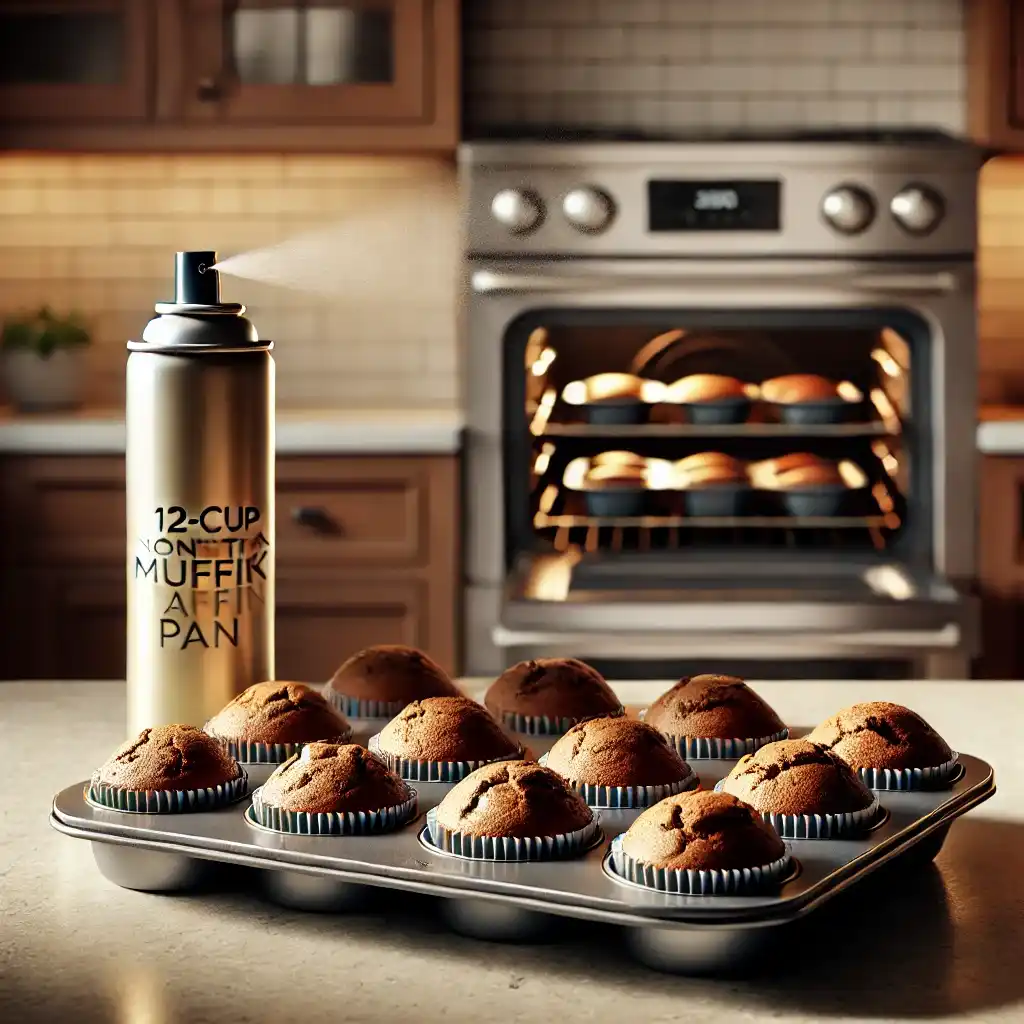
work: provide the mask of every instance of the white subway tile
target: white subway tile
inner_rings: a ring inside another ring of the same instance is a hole
[[[584,26],[567,30],[561,30],[558,34],[558,52],[560,57],[578,60],[618,60],[626,57],[626,30],[622,27],[598,27]]]
[[[717,128],[725,128],[740,127],[746,125],[746,100],[740,97],[718,96],[713,96],[708,98],[705,104],[706,112],[706,122],[709,126]]]
[[[878,25],[867,30],[869,34],[868,53],[869,58],[878,61],[882,61],[902,59],[907,55],[909,44],[908,40],[909,30],[905,25]]]
[[[963,103],[956,97],[912,97],[907,100],[908,120],[915,123],[940,128],[957,133],[963,132],[965,128],[965,111]]]
[[[936,28],[915,27],[907,31],[908,56],[913,60],[936,63],[957,64],[964,59],[965,34],[954,27]]]
[[[632,56],[647,59],[674,59],[699,57],[705,53],[708,45],[708,34],[703,28],[695,26],[674,26],[637,26],[630,31],[627,42],[628,51]]]
[[[614,93],[626,95],[655,93],[662,88],[666,76],[664,67],[654,64],[624,64],[620,65],[603,65],[595,69],[596,73],[592,76],[596,88],[603,93]]]
[[[832,17],[835,22],[859,24],[871,26],[882,24],[908,24],[914,19],[909,0],[834,0],[833,13]]]
[[[776,98],[751,97],[746,100],[745,109],[745,123],[751,128],[769,128],[783,126],[799,125],[803,123],[803,101],[799,98],[790,98],[786,97]]]
[[[955,66],[902,64],[885,66],[873,65],[860,65],[838,66],[835,70],[835,88],[840,92],[878,94],[905,94],[909,95],[954,94],[962,89],[963,79],[962,70]]]
[[[665,7],[675,2],[685,2],[685,0],[595,0],[595,19],[598,24],[619,25],[661,23],[665,17]]]

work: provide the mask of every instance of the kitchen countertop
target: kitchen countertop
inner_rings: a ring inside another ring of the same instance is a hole
[[[460,450],[463,421],[461,413],[453,409],[380,409],[322,410],[278,409],[276,428],[278,454],[451,454]],[[15,414],[8,409],[0,413],[0,453],[31,454],[122,454],[125,449],[125,424],[122,410],[87,409],[80,412],[64,414]]]
[[[757,688],[789,722],[810,725],[854,700],[890,697],[916,708],[959,748],[992,761],[1000,792],[955,824],[936,864],[911,879],[875,881],[857,897],[826,907],[787,967],[759,980],[692,979],[658,975],[628,960],[616,931],[588,923],[561,944],[522,946],[487,945],[448,933],[432,915],[426,898],[402,897],[389,917],[319,916],[274,907],[244,890],[165,898],[121,890],[98,875],[88,844],[53,833],[46,818],[53,793],[94,770],[123,739],[124,687],[122,683],[0,683],[6,770],[0,776],[0,1018],[23,1022],[77,1021],[81,1024],[168,1024],[388,1022],[405,1019],[448,1024],[454,1019],[490,1022],[589,1021],[878,1021],[948,1017],[989,1023],[1024,1019],[1024,975],[1020,958],[1024,927],[1024,691],[1022,682],[766,683]],[[668,684],[617,685],[626,702],[648,701]],[[476,694],[485,681],[473,680],[465,688]]]
[[[453,409],[352,409],[347,411],[279,409],[277,415],[277,452],[284,454],[448,454],[460,451],[464,420],[462,413]],[[0,410],[0,454],[121,454],[125,447],[125,426],[121,409],[89,409],[67,414],[16,414],[9,410]],[[977,433],[978,450],[984,454],[1024,455],[1024,407],[982,406]]]

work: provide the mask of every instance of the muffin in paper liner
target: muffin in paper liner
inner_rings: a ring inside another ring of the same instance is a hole
[[[297,753],[310,741],[291,743],[279,743],[271,744],[241,739],[230,739],[208,733],[225,747],[229,754],[242,764],[259,764],[276,765],[284,763],[288,758]],[[350,741],[353,733],[350,725],[343,735],[335,737],[324,737],[323,742],[346,743]],[[206,725],[203,730],[208,732]]]
[[[453,783],[460,781],[470,773],[483,765],[500,761],[523,760],[526,753],[522,745],[517,746],[516,752],[505,756],[480,760],[449,762],[430,761],[405,758],[381,750],[379,746],[379,734],[375,734],[367,741],[367,748],[405,781],[418,782]]]
[[[765,737],[749,738],[686,737],[663,733],[684,760],[718,759],[725,760],[737,759],[766,745],[789,737],[789,728]],[[642,721],[645,717],[646,708],[638,715]]]
[[[251,815],[254,822],[267,829],[288,834],[330,836],[378,834],[397,830],[415,818],[418,813],[418,795],[411,787],[406,787],[409,795],[403,802],[373,811],[318,813],[289,811],[264,803],[261,786],[252,795]]]
[[[566,783],[583,798],[587,805],[595,809],[612,810],[646,808],[671,795],[697,788],[701,784],[698,775],[691,769],[684,778],[672,783],[646,786],[610,786],[579,783],[566,779]],[[544,754],[539,758],[538,763],[547,767],[548,754]]]
[[[248,776],[242,768],[237,779],[212,787],[192,790],[135,790],[112,786],[99,782],[99,773],[94,773],[86,790],[86,800],[95,805],[124,812],[157,814],[198,812],[220,808],[241,800],[248,792]]]
[[[613,874],[628,882],[659,892],[695,896],[730,895],[748,895],[758,893],[777,885],[788,874],[792,860],[788,845],[784,856],[768,864],[750,868],[722,870],[660,868],[633,858],[622,849],[623,834],[614,838],[610,846],[609,863]]]
[[[580,829],[551,836],[529,837],[483,836],[449,830],[437,822],[437,808],[431,808],[426,815],[426,830],[432,845],[441,852],[468,859],[508,862],[521,862],[564,859],[575,857],[589,849],[602,835],[599,816],[595,814],[587,825]]]
[[[615,711],[593,716],[571,717],[535,716],[524,715],[514,712],[500,712],[500,719],[505,728],[518,734],[538,736],[561,736],[575,725],[589,717],[617,717],[625,714],[625,707],[620,707]]]
[[[322,688],[321,693],[335,709],[339,711],[348,718],[365,719],[390,719],[401,712],[408,702],[404,701],[392,701],[362,700],[338,692],[327,682]]]
[[[855,770],[863,783],[870,789],[878,791],[908,791],[939,788],[949,785],[957,778],[960,772],[959,754],[954,751],[951,759],[941,765],[923,768],[873,768],[855,767]]]
[[[774,828],[783,839],[834,839],[861,834],[875,824],[881,811],[877,796],[868,807],[850,812],[795,815],[758,811],[762,818]],[[724,780],[720,780],[714,787],[716,792],[722,792]]]

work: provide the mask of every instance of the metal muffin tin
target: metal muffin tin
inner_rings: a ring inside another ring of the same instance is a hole
[[[108,879],[125,888],[153,892],[183,891],[216,879],[217,862],[258,868],[265,895],[289,907],[322,912],[372,908],[375,891],[385,887],[440,896],[439,911],[454,931],[490,941],[522,941],[549,933],[555,917],[575,918],[624,925],[633,955],[651,967],[681,974],[735,970],[782,938],[785,929],[886,864],[921,865],[936,856],[954,819],[991,797],[996,790],[991,766],[973,756],[961,755],[962,773],[948,789],[878,794],[887,814],[873,830],[854,840],[790,840],[796,868],[778,891],[743,897],[689,897],[657,893],[614,878],[608,864],[609,843],[635,820],[641,810],[599,811],[605,839],[579,859],[525,864],[474,861],[442,854],[432,848],[425,834],[425,813],[443,799],[451,784],[417,783],[420,816],[400,832],[373,836],[319,837],[276,834],[247,822],[248,799],[214,812],[168,815],[129,814],[89,805],[82,782],[61,791],[54,800],[49,823],[60,833],[90,841],[98,867]],[[727,774],[735,761],[703,760],[693,764],[706,790]],[[528,737],[524,741],[537,757],[551,747],[555,737]],[[274,766],[249,765],[251,788],[261,785]],[[380,728],[380,722],[353,722],[360,743]]]

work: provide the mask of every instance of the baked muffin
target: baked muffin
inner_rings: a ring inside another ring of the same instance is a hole
[[[747,470],[744,462],[726,454],[717,452],[705,452],[679,460],[673,465],[678,485],[681,489],[696,488],[718,484],[742,484],[747,482]]]
[[[351,735],[351,729],[345,717],[332,708],[325,698],[305,684],[293,682],[268,681],[252,685],[236,697],[206,724],[204,731],[222,741],[234,756],[245,762],[278,763],[294,753],[299,745],[317,740],[346,741]]]
[[[774,829],[751,807],[732,796],[718,792],[698,791],[671,795],[643,812],[624,834],[612,841],[611,858],[615,873],[638,884],[662,891],[693,895],[716,894],[740,894],[764,888],[782,879],[789,862],[788,849]]]
[[[748,753],[767,742],[789,735],[785,725],[771,707],[738,677],[703,674],[682,679],[653,703],[645,713],[644,721],[667,736],[684,758],[729,758]]]
[[[773,474],[775,487],[780,490],[787,490],[808,487],[831,486],[844,486],[844,482],[837,463],[812,456],[806,456],[806,461],[799,463],[794,462],[780,467],[776,466]]]
[[[587,486],[600,488],[620,486],[635,488],[642,488],[646,486],[647,470],[646,464],[638,465],[634,463],[618,462],[602,463],[596,464],[592,462],[585,475],[584,479]]]
[[[656,729],[640,721],[621,716],[591,719],[574,726],[552,746],[542,762],[569,782],[591,806],[611,807],[644,806],[672,793],[696,786],[698,781],[692,770]]]
[[[671,402],[686,404],[744,399],[748,398],[747,385],[736,377],[715,374],[699,373],[684,377],[667,386],[666,399]]]
[[[405,822],[415,813],[415,793],[379,759],[360,745],[312,742],[276,769],[267,782],[253,794],[253,813],[260,824],[279,831],[324,834],[339,834],[389,830]]]
[[[155,813],[204,809],[229,802],[242,796],[247,786],[246,774],[234,757],[216,740],[198,728],[187,725],[168,725],[144,729],[138,737],[123,744],[92,777],[88,795],[95,802],[115,809]]]
[[[485,859],[519,860],[571,855],[580,851],[597,832],[597,820],[589,807],[555,772],[534,762],[518,761],[501,761],[482,766],[460,781],[428,815],[428,828],[435,845],[448,852]]]
[[[371,740],[370,748],[404,778],[422,781],[456,781],[484,763],[501,759],[522,758],[522,749],[506,735],[498,724],[482,706],[466,697],[434,697],[410,703]]]
[[[845,762],[834,753],[805,739],[772,742],[741,758],[719,786],[722,791],[743,800],[767,817],[785,836],[813,838],[819,834],[833,836],[871,824],[877,805],[876,798]],[[797,818],[822,818],[822,823],[796,822]]]
[[[818,375],[808,374],[791,374],[764,381],[761,386],[761,394],[767,402],[781,404],[795,404],[838,400],[839,394],[837,382]]]
[[[411,701],[436,696],[460,696],[458,690],[445,672],[425,653],[405,645],[379,645],[364,649],[345,661],[327,684],[324,695],[345,714],[358,718],[392,717]]]
[[[618,465],[627,465],[642,468],[646,467],[648,459],[644,456],[631,452],[620,450],[609,450],[594,455],[590,460],[592,466]]]
[[[590,666],[576,659],[556,658],[543,658],[518,663],[501,674],[487,691],[484,702],[489,711],[509,728],[530,734],[562,734],[578,721],[607,714],[622,714],[624,710],[617,697],[600,674]]]
[[[583,381],[586,388],[586,403],[598,403],[604,401],[612,401],[641,400],[644,389],[644,379],[631,374],[610,372],[594,375]]]
[[[814,729],[807,738],[831,751],[857,770],[863,780],[875,789],[908,788],[947,778],[954,773],[956,755],[938,733],[923,719],[910,709],[891,702],[868,702],[854,705],[839,712]]]

